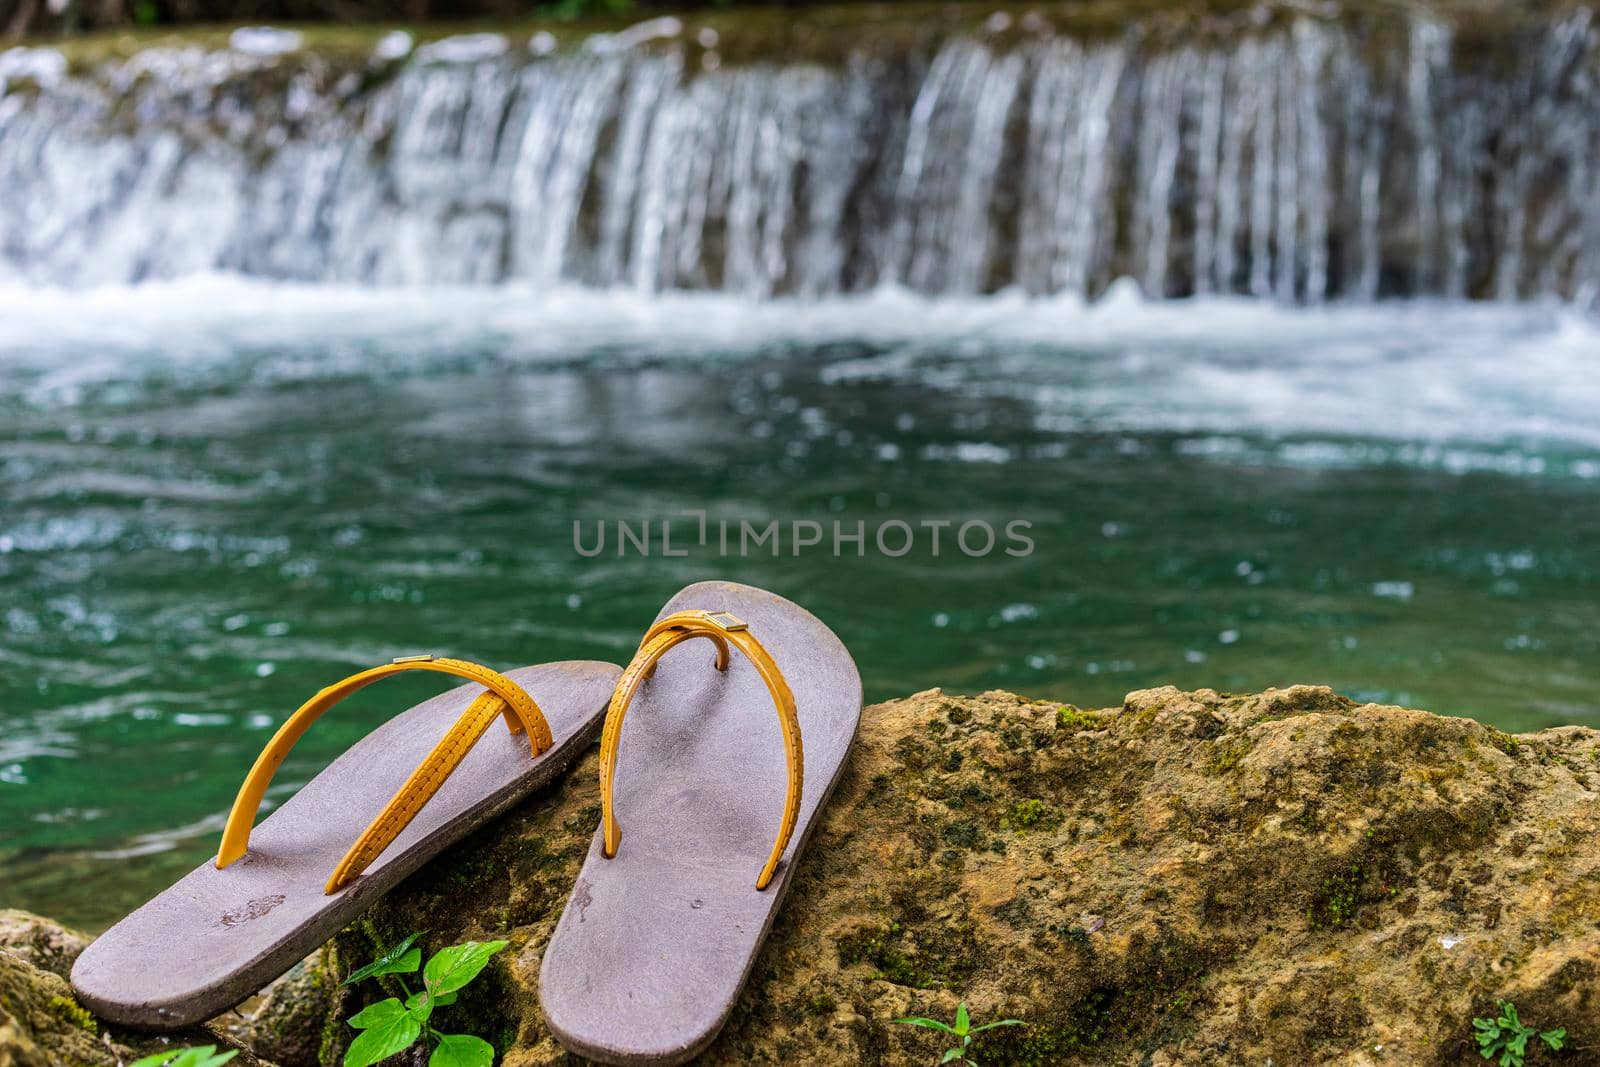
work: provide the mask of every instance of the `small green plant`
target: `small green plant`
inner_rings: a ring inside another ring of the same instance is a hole
[[[1085,710],[1070,704],[1063,704],[1056,709],[1056,725],[1059,730],[1069,731],[1090,730],[1098,728],[1105,721],[1105,714],[1099,711]]]
[[[977,1062],[971,1058],[970,1047],[974,1038],[981,1033],[1000,1027],[1026,1025],[1022,1020],[1010,1019],[1000,1020],[975,1027],[971,1025],[967,1006],[964,1001],[959,1004],[953,1026],[930,1018],[920,1017],[909,1017],[894,1019],[895,1023],[931,1029],[958,1039],[960,1044],[945,1051],[939,1063],[944,1064],[958,1063],[978,1067]]]
[[[220,1067],[238,1055],[237,1049],[218,1053],[215,1044],[174,1050],[168,1050],[148,1055],[133,1062],[129,1067]]]
[[[1566,1032],[1564,1027],[1540,1032],[1534,1027],[1523,1024],[1514,1003],[1503,1000],[1496,1000],[1502,1014],[1496,1019],[1474,1018],[1472,1022],[1481,1057],[1489,1061],[1499,1055],[1498,1067],[1523,1067],[1529,1041],[1535,1035],[1553,1051],[1561,1051],[1566,1045]]]
[[[422,966],[420,948],[414,947],[422,932],[416,932],[346,978],[343,984],[393,974],[406,999],[392,997],[370,1005],[347,1021],[351,1027],[361,1031],[345,1054],[344,1067],[368,1067],[423,1040],[430,1046],[429,1067],[492,1067],[495,1049],[477,1036],[442,1033],[428,1024],[434,1008],[454,1003],[458,991],[478,976],[493,955],[507,947],[508,941],[468,942],[439,950]],[[414,973],[422,967],[423,988],[413,993],[400,975]]]

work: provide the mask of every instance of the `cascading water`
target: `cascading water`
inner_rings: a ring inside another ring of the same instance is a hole
[[[926,293],[1097,292],[1126,275],[1153,297],[1229,292],[1299,302],[1403,296],[1595,299],[1600,278],[1600,89],[1595,82],[1597,31],[1587,11],[1499,35],[1491,47],[1435,16],[1381,19],[1245,16],[1184,33],[1147,26],[1095,39],[1006,24],[892,52],[866,44],[826,63],[799,59],[721,63],[714,49],[684,33],[640,45],[610,37],[545,56],[514,47],[433,48],[341,72],[312,56],[155,49],[69,75],[44,52],[11,52],[9,88],[0,98],[0,278],[59,285],[123,282],[216,270],[287,279],[382,285],[568,281],[649,291],[710,288],[756,297],[845,293],[892,282]]]

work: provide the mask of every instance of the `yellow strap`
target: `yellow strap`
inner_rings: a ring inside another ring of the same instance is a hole
[[[332,894],[363,872],[393,841],[433,796],[501,713],[506,703],[495,694],[486,692],[478,697],[422,762],[342,858],[325,884],[325,893]]]
[[[740,619],[730,613],[693,610],[667,616],[650,628],[611,697],[602,733],[600,779],[602,807],[603,853],[607,858],[615,857],[622,835],[614,812],[613,791],[621,728],[628,708],[640,684],[654,673],[657,662],[670,648],[696,637],[709,638],[716,647],[715,669],[727,670],[730,643],[737,646],[754,665],[768,689],[776,707],[786,749],[787,787],[781,826],[771,852],[754,886],[758,891],[768,887],[798,821],[803,784],[803,753],[799,723],[793,695],[776,662]]]
[[[429,670],[458,676],[483,685],[489,691],[478,696],[340,861],[324,890],[331,895],[367,867],[422,808],[497,716],[503,715],[512,734],[527,731],[534,757],[554,744],[547,722],[534,700],[511,679],[480,665],[454,659],[414,656],[362,671],[324,689],[307,701],[280,727],[256,761],[237,795],[225,827],[215,865],[224,868],[245,855],[255,816],[273,776],[294,745],[320,716],[339,701],[380,679],[408,670]]]

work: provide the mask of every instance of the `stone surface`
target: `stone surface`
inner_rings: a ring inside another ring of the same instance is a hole
[[[102,1041],[98,1023],[76,1002],[67,983],[59,976],[37,967],[9,951],[0,951],[0,1065],[7,1067],[54,1067],[63,1063],[113,1067],[119,1064],[118,1049]]]
[[[328,1063],[337,1062],[330,1050],[336,1045],[342,1050],[352,1032],[342,1021],[352,1013],[343,1011],[345,995],[332,962],[332,945],[320,949],[271,985],[256,1002],[246,1005],[242,1013],[213,1019],[212,1026],[225,1032],[231,1040],[252,1050],[260,1059],[281,1065],[320,1064],[326,1054]]]
[[[121,1067],[137,1058],[160,1051],[202,1045],[225,1047],[232,1043],[219,1028],[195,1030],[168,1036],[137,1034],[115,1028],[93,1017],[75,998],[67,980],[72,964],[91,939],[52,920],[20,910],[0,909],[0,1067]],[[264,1062],[246,1050],[231,1062],[238,1067],[253,1067]],[[330,1006],[324,1001],[319,1008],[326,1014]]]
[[[1513,737],[1472,721],[1394,707],[1358,706],[1322,687],[1297,687],[1244,697],[1161,689],[1131,693],[1123,707],[1091,712],[996,692],[964,699],[932,691],[866,709],[857,747],[734,1018],[703,1063],[930,1065],[944,1049],[937,1035],[891,1022],[906,1013],[950,1019],[963,999],[977,1021],[1016,1017],[1030,1025],[990,1032],[974,1049],[983,1064],[1472,1063],[1471,1022],[1505,996],[1539,1027],[1566,1026],[1573,1047],[1559,1063],[1600,1063],[1600,732],[1572,727]],[[433,948],[470,938],[508,937],[513,943],[436,1023],[490,1038],[510,1067],[564,1062],[536,1010],[538,962],[599,816],[593,754],[544,795],[436,860],[273,993],[286,1022],[260,1024],[317,1039],[271,1046],[284,1065],[337,1062],[350,1031],[340,1021],[364,1002],[399,990],[338,991],[335,979],[413,929]]]
[[[41,969],[67,980],[73,963],[90,940],[87,936],[69,929],[41,916],[17,909],[0,910],[0,951],[8,952]]]

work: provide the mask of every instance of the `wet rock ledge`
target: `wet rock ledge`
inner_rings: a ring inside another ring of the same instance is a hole
[[[715,1064],[933,1064],[944,1048],[935,1035],[889,1022],[907,1013],[949,1018],[964,999],[978,1021],[1013,1016],[1030,1025],[991,1032],[977,1049],[984,1064],[1477,1063],[1470,1022],[1506,997],[1540,1028],[1567,1027],[1569,1050],[1530,1052],[1529,1063],[1600,1064],[1600,731],[1570,726],[1515,737],[1472,721],[1395,707],[1355,704],[1325,688],[1301,686],[1246,696],[1164,688],[1130,693],[1122,707],[1093,711],[996,692],[961,698],[933,690],[866,709],[858,745],[735,1016],[704,1062]],[[429,944],[502,936],[513,943],[440,1023],[488,1037],[511,1067],[567,1062],[536,1010],[537,966],[599,816],[593,753],[543,796],[440,858],[243,1011],[212,1022],[213,1030],[280,1067],[338,1063],[350,1032],[341,1022],[378,992],[340,990],[337,977],[411,930],[426,929]],[[77,1007],[58,977],[82,941],[36,918],[14,913],[0,926],[0,1063],[116,1063],[121,1040]]]

